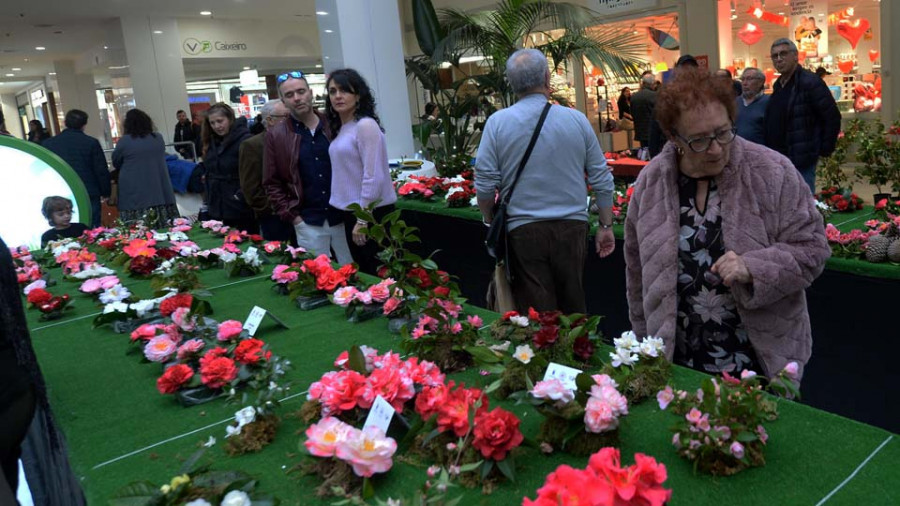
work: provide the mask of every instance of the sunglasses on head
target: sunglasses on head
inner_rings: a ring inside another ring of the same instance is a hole
[[[284,73],[277,76],[277,84],[280,84],[291,78],[296,79],[304,79],[304,74],[300,71],[293,71]]]

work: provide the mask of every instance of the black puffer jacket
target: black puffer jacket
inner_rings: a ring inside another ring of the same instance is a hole
[[[792,88],[788,103],[786,128],[788,152],[784,153],[798,169],[814,166],[820,157],[830,156],[834,151],[837,138],[841,128],[841,114],[830,91],[821,78],[799,66],[794,76],[797,80]],[[767,138],[767,145],[774,145]],[[768,107],[772,107],[774,101],[770,101]]]
[[[229,133],[223,139],[213,135],[203,161],[206,171],[208,205],[210,218],[218,220],[234,220],[252,217],[252,212],[245,200],[241,191],[239,172],[239,152],[240,144],[251,136],[247,126],[246,118],[240,117],[235,120]]]

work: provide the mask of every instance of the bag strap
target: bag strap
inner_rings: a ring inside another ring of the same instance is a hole
[[[525,153],[518,167],[510,189],[501,201],[504,205],[508,205],[514,190],[526,164],[530,157],[544,123],[552,104],[548,101],[544,107],[538,122],[536,126]]]

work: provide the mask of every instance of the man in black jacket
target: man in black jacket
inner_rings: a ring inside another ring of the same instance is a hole
[[[653,122],[653,112],[657,97],[657,93],[651,89],[655,82],[654,74],[649,71],[645,71],[641,78],[641,89],[632,96],[631,103],[632,115],[634,120],[635,139],[640,142],[641,147],[648,147],[650,143],[650,129]]]
[[[100,227],[101,215],[101,199],[110,197],[111,190],[111,183],[110,174],[103,150],[98,140],[84,133],[84,129],[88,120],[88,113],[77,109],[72,109],[66,113],[65,120],[66,129],[58,135],[46,140],[42,146],[56,154],[72,167],[84,183],[91,202],[91,228]]]
[[[191,142],[196,144],[197,137],[199,137],[197,130],[198,130],[188,117],[184,110],[178,110],[176,114],[178,123],[175,125],[173,142],[177,143],[182,142]],[[195,155],[199,158],[199,152],[194,153],[188,145],[179,145],[176,148],[183,158],[190,159]]]
[[[765,117],[766,146],[787,156],[802,175],[813,193],[815,193],[815,171],[819,157],[832,155],[841,126],[841,116],[831,92],[820,78],[798,65],[799,59],[797,47],[789,38],[779,38],[771,45],[771,59],[780,76],[774,84]]]

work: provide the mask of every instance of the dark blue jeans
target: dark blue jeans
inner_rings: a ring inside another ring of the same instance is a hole
[[[90,228],[95,228],[101,226],[101,209],[102,209],[100,196],[90,196],[91,206],[91,219],[89,225]]]
[[[284,222],[276,215],[269,215],[259,218],[259,224],[263,238],[268,241],[279,241],[295,243],[296,239],[295,231],[293,226]]]

